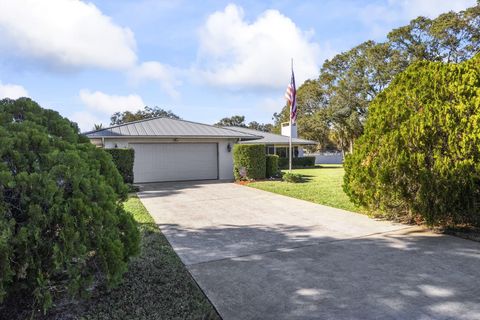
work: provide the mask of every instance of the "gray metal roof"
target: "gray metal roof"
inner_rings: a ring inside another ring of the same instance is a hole
[[[249,141],[242,141],[239,143],[248,144],[274,144],[278,145],[283,144],[281,145],[289,144],[289,137],[277,134],[270,133],[252,129],[241,127],[229,126],[224,128],[251,135],[261,136],[263,138]],[[297,138],[292,138],[292,144],[297,145],[316,145],[318,142]]]
[[[198,123],[183,120],[179,120],[159,117],[132,122],[127,123],[84,133],[88,138],[117,137],[115,138],[128,137],[170,137],[207,138],[240,138],[244,140],[261,138],[262,137],[250,134],[219,127]]]

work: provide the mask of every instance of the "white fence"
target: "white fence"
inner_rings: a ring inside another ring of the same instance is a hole
[[[342,164],[343,162],[343,158],[342,153],[338,152],[339,153],[323,153],[309,154],[305,154],[305,156],[315,156],[315,164]]]

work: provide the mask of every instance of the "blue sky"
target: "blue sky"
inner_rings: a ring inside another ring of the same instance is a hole
[[[83,130],[90,130],[95,122],[109,125],[109,117],[115,111],[136,110],[146,105],[169,109],[185,119],[207,123],[214,123],[223,117],[237,114],[245,115],[247,121],[270,122],[273,113],[280,111],[284,103],[283,95],[289,80],[290,57],[294,57],[297,85],[309,78],[316,78],[323,61],[368,39],[383,41],[388,31],[420,15],[432,17],[450,10],[459,11],[475,4],[476,0],[421,0],[293,1],[216,1],[110,0],[96,1],[62,0],[0,0],[0,97],[29,96],[45,107],[57,110],[63,115],[77,122]]]

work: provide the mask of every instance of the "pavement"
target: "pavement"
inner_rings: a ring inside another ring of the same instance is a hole
[[[227,182],[178,182],[142,185],[139,197],[199,285],[224,319],[473,319],[480,319],[480,243],[449,236],[435,234],[418,227],[371,219],[367,216],[320,205]]]

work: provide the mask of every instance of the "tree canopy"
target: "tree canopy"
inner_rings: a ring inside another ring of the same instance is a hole
[[[480,4],[475,6],[460,12],[448,12],[434,19],[419,17],[411,21],[408,25],[392,30],[388,35],[388,41],[381,43],[367,41],[345,52],[338,54],[324,63],[317,79],[305,81],[297,90],[298,124],[299,136],[320,142],[323,149],[334,141],[339,149],[351,152],[355,140],[363,133],[364,125],[369,113],[369,106],[372,100],[389,85],[394,78],[411,64],[421,60],[451,62],[459,62],[468,60],[480,51]],[[286,105],[279,114],[274,114],[275,130],[279,131],[281,122],[288,121],[289,111]]]
[[[158,117],[164,117],[174,119],[182,119],[170,110],[165,110],[161,108],[157,107],[151,107],[145,106],[144,109],[133,112],[127,111],[114,113],[111,117],[111,125],[117,125],[135,121],[153,118]]]
[[[235,116],[227,117],[223,118],[213,125],[218,126],[231,126],[244,127],[256,130],[267,132],[271,132],[273,128],[273,125],[268,123],[265,124],[254,121],[248,123],[248,126],[245,122],[245,116],[237,115],[233,115]]]
[[[227,117],[223,118],[213,125],[218,126],[229,126],[246,127],[245,120],[245,116],[237,115],[233,115],[235,116]]]
[[[418,61],[397,77],[386,90],[381,93],[372,101],[364,133],[357,141],[353,154],[347,156],[345,164],[345,191],[355,203],[371,210],[412,219],[419,217],[431,225],[468,224],[480,225],[480,139],[480,54],[470,60],[459,64],[438,62]]]

